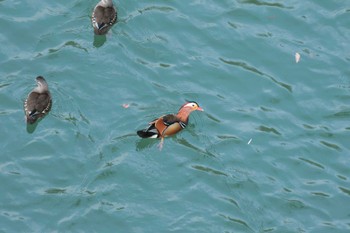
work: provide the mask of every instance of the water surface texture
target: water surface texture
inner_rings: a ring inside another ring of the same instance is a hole
[[[0,121],[0,180],[1,184],[0,207],[0,232],[223,232],[269,232],[284,233],[305,232],[326,233],[350,232],[350,123],[350,46],[350,0],[279,1],[275,0],[114,1],[118,8],[119,21],[105,37],[94,37],[90,19],[91,12],[97,1],[0,0]],[[146,126],[149,121],[163,114],[176,112],[186,100],[195,100],[206,112],[194,112],[186,129],[175,136],[166,139],[162,152],[157,147],[159,140],[141,140],[135,131]],[[53,96],[53,107],[50,114],[33,127],[27,127],[24,120],[23,103],[27,95],[35,86],[35,78],[39,74],[46,78]],[[296,64],[295,53],[300,53],[300,61]]]

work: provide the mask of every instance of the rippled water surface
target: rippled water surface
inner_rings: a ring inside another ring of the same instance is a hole
[[[106,37],[94,37],[89,17],[96,1],[80,1],[0,0],[0,104],[1,155],[0,160],[0,232],[285,232],[350,232],[350,123],[350,46],[350,2],[346,0],[310,1],[245,0],[195,1],[114,1],[118,8],[119,20]],[[146,126],[149,121],[163,114],[176,112],[186,100],[195,100],[204,108],[205,112],[194,112],[186,129],[177,135],[166,139],[162,152],[158,148],[158,140],[140,140],[135,131]],[[35,78],[41,74],[47,79],[54,100],[52,112],[34,127],[26,127],[22,104],[27,95],[35,86]],[[295,53],[302,55],[300,61],[296,64]]]

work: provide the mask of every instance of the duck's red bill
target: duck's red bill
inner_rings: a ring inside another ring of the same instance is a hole
[[[200,107],[198,107],[197,110],[202,111],[204,111],[204,109]]]

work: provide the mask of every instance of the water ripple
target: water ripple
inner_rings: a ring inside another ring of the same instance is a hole
[[[331,195],[323,193],[324,192],[311,192],[312,195],[323,197],[331,197]]]
[[[236,223],[245,227],[246,227],[246,229],[252,232],[256,232],[251,228],[250,228],[248,224],[244,221],[240,219],[234,218],[223,214],[219,214],[219,216],[224,218],[225,219],[230,221],[234,223]]]
[[[47,55],[51,55],[55,54],[59,52],[63,49],[69,47],[71,47],[79,49],[85,51],[83,52],[88,52],[88,51],[85,47],[81,46],[78,42],[72,41],[68,41],[63,44],[59,46],[56,48],[51,48],[47,49],[44,51],[38,52],[35,56],[35,58],[39,58]]]
[[[349,7],[347,1],[249,0],[227,1],[116,1],[120,20],[106,36],[95,41],[91,26],[91,12],[97,1],[7,1],[1,0],[0,25],[2,29],[0,55],[0,100],[1,136],[0,176],[3,188],[0,198],[1,232],[74,232],[81,231],[104,232],[117,226],[120,232],[174,232],[348,232],[350,228],[349,214],[344,204],[350,196],[349,181],[349,151],[347,138],[350,131],[349,86],[348,19]],[[135,131],[150,119],[177,108],[189,97],[198,101],[205,109],[205,113],[193,114],[188,128],[178,135],[166,139],[163,151],[157,149],[158,140],[139,139]],[[26,95],[35,85],[33,79],[38,73],[47,77],[54,100],[53,109],[31,134],[26,133],[22,106]],[[294,56],[297,51],[301,54],[301,62],[295,63]],[[127,110],[120,106],[125,103],[131,104]]]
[[[292,92],[292,88],[291,86],[280,81],[279,81],[273,77],[260,71],[254,67],[249,65],[244,62],[227,60],[222,58],[219,58],[219,60],[227,64],[240,67],[244,69],[257,74],[261,76],[265,76],[269,78],[272,81],[282,87],[286,89],[290,92]]]
[[[342,187],[339,187],[340,190],[347,195],[350,196],[350,189]]]
[[[171,7],[167,6],[151,6],[138,10],[141,14],[148,11],[159,11],[161,12],[168,13],[172,11],[174,11],[176,10]]]
[[[325,141],[320,141],[321,144],[329,148],[334,149],[338,151],[342,151],[343,150],[339,147],[341,146],[336,145],[336,144]]]
[[[285,9],[294,9],[294,7],[290,6],[285,6],[284,4],[276,2],[268,2],[256,0],[239,0],[240,3],[246,4],[250,4],[258,6],[262,6],[275,7]]]
[[[225,173],[211,168],[199,165],[192,165],[191,167],[197,170],[202,171],[207,173],[216,175],[225,176],[227,177],[228,175]]]
[[[325,167],[320,164],[309,159],[307,159],[299,157],[299,159],[305,162],[310,165],[314,166],[318,168],[325,169]]]
[[[66,193],[66,189],[56,188],[52,188],[45,190],[45,193],[50,194],[62,194]]]
[[[257,128],[258,130],[263,132],[272,133],[277,135],[281,135],[281,133],[277,130],[272,127],[262,126],[264,125],[260,126]]]
[[[236,207],[239,208],[238,202],[231,198],[223,197],[223,199],[227,201],[231,204],[232,204]]]

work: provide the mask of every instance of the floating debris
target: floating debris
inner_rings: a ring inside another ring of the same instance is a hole
[[[252,137],[248,142],[247,144],[249,145],[251,143],[252,139]]]
[[[295,60],[297,64],[300,60],[301,56],[299,53],[295,53]]]

